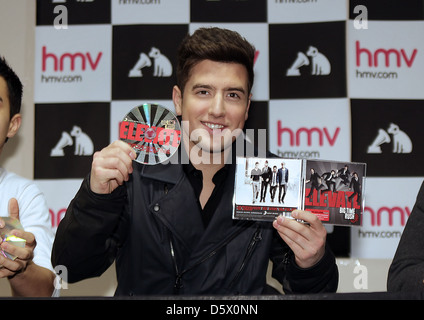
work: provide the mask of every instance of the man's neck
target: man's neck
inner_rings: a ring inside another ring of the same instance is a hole
[[[228,155],[228,152],[212,153],[207,152],[200,149],[196,146],[191,146],[189,153],[189,158],[192,165],[198,170],[202,171],[202,180],[203,184],[199,199],[202,208],[203,210],[210,197],[215,187],[213,180],[213,178],[218,171],[225,166],[225,160]]]
[[[221,152],[209,152],[199,148],[197,145],[194,145],[183,143],[184,149],[188,153],[188,157],[192,165],[198,170],[202,171],[203,175],[211,177],[218,171],[226,165],[228,156],[231,154],[231,148],[227,148]]]
[[[218,171],[225,166],[227,156],[225,152],[219,153],[209,153],[204,151],[198,150],[194,150],[193,148],[189,151],[193,153],[191,154],[196,154],[196,157],[190,157],[190,160],[193,166],[198,170],[202,171],[203,175],[212,177]]]

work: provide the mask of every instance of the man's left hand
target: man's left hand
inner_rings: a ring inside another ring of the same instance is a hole
[[[292,217],[296,219],[300,219],[306,222],[308,224],[301,223],[293,219],[287,218],[280,216],[272,223],[274,227],[282,238],[292,250],[295,256],[295,261],[298,266],[302,268],[309,268],[313,266],[321,260],[325,253],[325,247],[327,231],[317,216],[308,211],[298,210],[294,210],[292,213]]]

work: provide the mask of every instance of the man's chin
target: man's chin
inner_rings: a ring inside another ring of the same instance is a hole
[[[222,153],[226,150],[231,147],[231,143],[224,143],[216,145],[211,145],[197,144],[198,148],[203,152],[213,154],[218,154]]]
[[[213,144],[201,142],[194,143],[194,144],[190,151],[190,162],[199,164],[201,163],[205,164],[209,164],[213,163],[215,164],[220,163],[225,160],[226,151],[230,151],[232,144],[230,140],[230,143],[218,143]]]

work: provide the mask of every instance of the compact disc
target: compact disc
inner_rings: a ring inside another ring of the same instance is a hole
[[[177,150],[181,141],[181,128],[177,117],[168,109],[158,104],[146,103],[132,109],[124,118],[120,125],[119,136],[121,140],[131,145],[137,155],[135,161],[145,164],[154,165],[168,160]]]

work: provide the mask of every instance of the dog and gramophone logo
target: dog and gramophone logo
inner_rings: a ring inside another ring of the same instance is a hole
[[[124,26],[113,26],[113,46],[112,69],[112,96],[114,100],[129,99],[169,99],[172,87],[175,83],[175,71],[176,65],[175,56],[179,44],[188,31],[188,25],[122,25]]]
[[[424,154],[424,150],[420,143],[422,133],[420,119],[424,118],[423,100],[400,100],[362,99],[352,99],[351,104],[352,126],[352,157],[354,161],[360,160],[369,163],[369,176],[416,176],[424,174],[424,169],[419,162]]]
[[[35,109],[35,148],[36,150],[34,162],[34,175],[36,179],[75,178],[83,178],[90,169],[91,165],[92,157],[95,151],[100,150],[109,144],[109,139],[110,107],[109,103],[65,103],[59,104],[36,104]],[[60,119],[60,121],[52,121],[52,119]]]
[[[347,93],[346,89],[345,34],[345,24],[341,22],[327,22],[323,23],[287,24],[271,24],[269,32],[270,50],[270,93],[271,99],[288,98],[311,98],[334,97],[345,97]],[[322,34],[329,35],[322,38]]]

